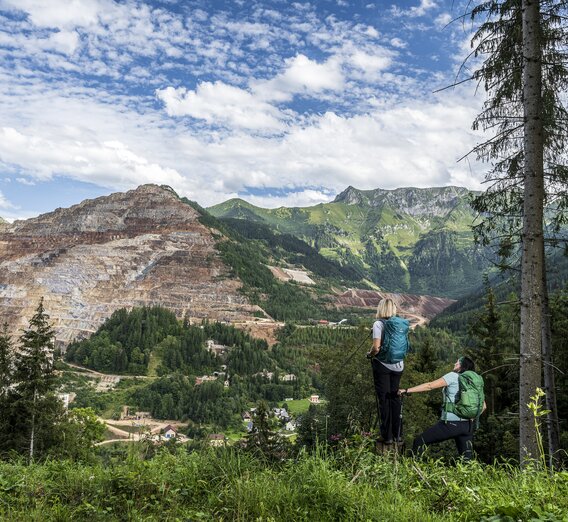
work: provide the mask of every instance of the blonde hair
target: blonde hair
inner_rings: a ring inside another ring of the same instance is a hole
[[[383,298],[379,303],[377,309],[376,318],[388,318],[393,316],[397,314],[397,309],[395,303],[389,298]]]

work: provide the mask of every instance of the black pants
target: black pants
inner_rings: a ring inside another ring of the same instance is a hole
[[[380,416],[380,432],[383,439],[387,441],[397,439],[402,436],[402,429],[400,417],[401,409],[401,400],[398,393],[402,372],[395,372],[388,369],[376,359],[372,359],[373,374],[375,389],[379,404]]]
[[[468,420],[460,421],[440,421],[426,430],[420,435],[414,439],[413,446],[413,451],[415,455],[420,456],[425,450],[428,445],[451,439],[454,439],[459,455],[466,460],[470,460],[473,455],[472,441],[473,439],[473,422]]]

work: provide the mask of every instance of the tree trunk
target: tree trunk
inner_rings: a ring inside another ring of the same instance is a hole
[[[30,443],[29,452],[29,463],[32,464],[34,455],[35,429],[35,421],[36,403],[36,399],[37,393],[35,389],[34,391],[32,404],[31,427]]]
[[[521,277],[520,375],[519,394],[520,448],[520,462],[525,465],[529,459],[539,459],[537,434],[532,413],[528,406],[532,396],[541,384],[542,305],[543,241],[543,209],[544,189],[542,99],[542,79],[540,37],[540,8],[538,0],[522,0],[523,75],[524,148],[525,160],[523,172],[524,188]]]
[[[557,452],[560,448],[559,426],[554,371],[555,373],[554,361],[552,351],[551,326],[551,317],[549,305],[546,270],[546,264],[543,250],[543,271],[542,334],[542,352],[544,367],[544,388],[546,395],[546,409],[550,411],[547,417],[547,423],[549,462],[551,469],[555,468]]]

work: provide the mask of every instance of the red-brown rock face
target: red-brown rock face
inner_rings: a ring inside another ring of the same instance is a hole
[[[248,319],[257,307],[251,306],[238,291],[240,283],[228,277],[228,269],[223,263],[214,247],[215,241],[211,231],[197,220],[198,214],[193,208],[181,201],[173,191],[153,185],[144,185],[135,190],[85,201],[68,209],[62,209],[0,228],[0,322],[7,320],[12,331],[25,326],[32,315],[41,297],[55,327],[57,340],[63,344],[92,332],[118,308],[157,304],[170,308],[182,317],[240,320]]]
[[[409,319],[413,325],[420,325],[424,324],[455,302],[455,300],[437,297],[420,295],[387,293],[370,290],[359,290],[351,289],[335,297],[334,301],[338,307],[356,307],[376,309],[380,300],[384,298],[391,298],[396,305],[400,314]]]

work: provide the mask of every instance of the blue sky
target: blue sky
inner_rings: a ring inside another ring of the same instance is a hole
[[[484,166],[458,161],[478,140],[470,126],[483,100],[469,84],[438,93],[433,92],[451,83],[468,51],[472,28],[466,23],[448,23],[464,13],[460,3],[437,0],[377,1],[322,0],[307,2],[237,0],[227,1],[0,0],[0,216],[11,220],[31,216],[116,191],[127,190],[144,183],[166,184],[205,207],[237,196],[264,207],[311,205],[330,200],[350,184],[360,189],[456,185],[479,188]]]

